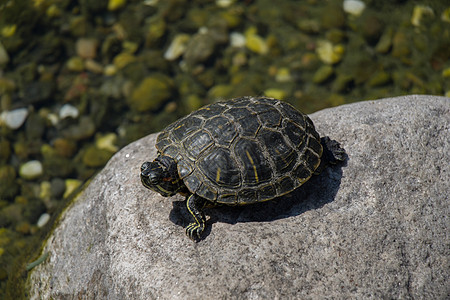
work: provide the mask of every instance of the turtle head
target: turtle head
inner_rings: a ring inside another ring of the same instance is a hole
[[[184,185],[178,174],[177,168],[175,160],[167,156],[160,155],[152,162],[144,162],[141,167],[141,173],[140,175],[142,184],[146,187],[161,194],[161,195],[166,197],[175,195],[177,193],[184,187]]]

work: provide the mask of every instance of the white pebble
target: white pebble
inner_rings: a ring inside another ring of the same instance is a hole
[[[50,215],[47,213],[43,213],[45,214],[42,214],[39,218],[37,222],[37,226],[40,228],[44,227],[48,222],[50,219]]]
[[[230,35],[230,43],[232,47],[240,48],[245,47],[246,43],[246,39],[244,35],[242,33],[236,32],[232,32]]]
[[[0,118],[5,125],[11,129],[15,130],[21,127],[25,121],[28,115],[28,109],[26,108],[20,108],[14,110],[8,111],[4,111],[0,116]]]
[[[21,177],[28,180],[36,179],[37,178],[43,174],[43,167],[41,162],[36,160],[32,160],[25,163],[20,167],[19,172],[20,177]]]
[[[235,1],[236,0],[216,0],[216,5],[222,8],[226,8],[232,5]]]
[[[62,106],[59,112],[59,115],[60,119],[64,119],[70,117],[74,119],[75,119],[79,116],[79,112],[77,108],[69,104],[66,104]]]
[[[356,16],[362,15],[361,14],[365,8],[365,3],[359,0],[344,0],[343,3],[343,10],[348,13]]]
[[[53,113],[51,113],[46,116],[47,120],[49,120],[52,125],[54,126],[58,124],[58,120],[59,120],[57,115]]]
[[[175,60],[184,54],[188,42],[190,38],[190,36],[186,34],[177,34],[179,35],[175,36],[170,45],[164,54],[164,58],[167,60],[171,61]]]

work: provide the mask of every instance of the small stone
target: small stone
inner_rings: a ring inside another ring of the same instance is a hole
[[[327,31],[325,35],[326,40],[327,40],[333,43],[334,44],[338,44],[343,42],[346,37],[346,33],[343,30],[339,29],[331,29]]]
[[[450,67],[443,69],[442,72],[442,76],[445,78],[449,78],[450,76]]]
[[[49,181],[42,181],[40,185],[40,189],[39,198],[45,202],[49,200],[50,200],[51,196],[51,185]]]
[[[340,28],[345,26],[346,18],[345,14],[341,6],[336,3],[337,2],[330,1],[328,5],[322,10],[321,17],[321,23],[323,28],[328,29],[336,28]]]
[[[384,28],[384,24],[376,15],[368,14],[370,15],[365,15],[365,17],[361,20],[361,24],[359,25],[359,29],[364,37],[371,45],[375,45],[379,40],[380,37],[383,33]]]
[[[147,29],[145,45],[150,48],[157,46],[165,34],[167,27],[167,26],[166,22],[164,18],[160,16],[156,16],[149,18],[148,23],[148,29]]]
[[[90,71],[94,73],[101,74],[105,71],[104,70],[103,66],[99,63],[91,59],[87,59],[85,62],[85,66],[86,70]]]
[[[190,37],[188,34],[179,34],[175,36],[170,45],[164,54],[164,58],[167,60],[172,61],[177,59],[182,55],[183,55],[186,50],[186,47]]]
[[[17,25],[15,24],[11,25],[7,25],[3,26],[2,30],[1,31],[1,35],[6,38],[12,37],[15,33],[17,28]]]
[[[289,69],[287,68],[280,68],[277,72],[275,76],[275,80],[278,82],[282,83],[283,82],[290,82],[292,81],[292,77]]]
[[[55,90],[55,80],[37,81],[32,80],[29,84],[24,85],[23,90],[23,97],[28,103],[33,104],[38,103],[42,103],[50,99],[54,99],[52,97]],[[30,71],[30,73],[35,71]]]
[[[265,96],[274,98],[282,100],[286,98],[287,94],[284,90],[275,88],[269,88],[264,91]]]
[[[117,140],[117,135],[114,133],[108,133],[104,135],[97,138],[95,142],[96,148],[106,150],[113,153],[117,152],[119,148],[116,144]]]
[[[415,26],[420,26],[421,24],[421,22],[424,16],[433,17],[434,17],[434,13],[432,8],[428,6],[420,5],[416,5],[413,10],[413,13],[411,19],[411,23]]]
[[[389,51],[392,45],[392,41],[394,33],[394,32],[393,28],[387,28],[383,33],[380,38],[375,48],[375,50],[379,53],[385,54],[386,53]]]
[[[159,1],[160,0],[144,0],[143,3],[145,5],[155,7],[158,5]]]
[[[0,77],[0,94],[7,93],[9,93],[15,90],[17,85],[16,84],[12,79],[4,77]]]
[[[441,20],[445,22],[450,23],[450,7],[449,7],[443,11],[441,15]]]
[[[211,99],[225,99],[229,97],[232,94],[233,90],[233,86],[229,84],[216,84],[208,90],[208,98]]]
[[[337,76],[337,77],[333,83],[332,86],[332,91],[337,92],[341,92],[346,91],[353,81],[353,77],[351,75],[341,74]]]
[[[130,54],[134,54],[138,49],[139,48],[139,44],[134,42],[129,41],[125,41],[122,43],[123,51]]]
[[[206,61],[213,54],[215,46],[215,42],[208,33],[198,33],[191,38],[186,46],[186,50],[183,56],[184,59],[189,66],[193,66],[199,63]]]
[[[109,11],[114,11],[119,9],[126,5],[126,0],[109,0],[108,3],[108,7],[107,7]]]
[[[50,18],[54,18],[59,17],[62,15],[62,11],[61,10],[57,5],[53,4],[51,6],[50,5],[46,11],[46,15]]]
[[[62,133],[64,137],[73,140],[81,140],[90,137],[94,134],[96,128],[94,123],[92,119],[88,116],[81,116],[79,120],[78,124],[73,125],[68,128],[63,130]]]
[[[318,69],[313,76],[312,81],[315,83],[319,84],[324,82],[333,75],[334,71],[333,67],[330,65],[324,65]]]
[[[347,13],[357,16],[361,15],[365,8],[365,3],[359,0],[344,0],[343,3],[343,10]]]
[[[372,87],[377,87],[382,86],[387,84],[391,81],[391,77],[390,74],[384,71],[378,71],[380,72],[376,72],[370,79],[368,83],[369,86]]]
[[[65,182],[63,179],[56,177],[57,178],[53,178],[50,183],[51,184],[51,188],[50,189],[52,197],[56,198],[58,200],[64,194],[66,187]]]
[[[298,27],[300,31],[310,34],[315,34],[319,32],[320,32],[320,24],[317,20],[313,19],[308,19],[300,18],[297,22],[297,27]]]
[[[226,8],[232,5],[235,1],[236,0],[216,0],[216,5],[222,8]]]
[[[54,126],[58,125],[59,119],[57,115],[53,113],[48,113],[50,114],[46,115],[46,119]]]
[[[392,42],[392,56],[398,58],[403,58],[403,59],[407,57],[411,54],[410,45],[410,39],[406,32],[402,31],[399,31],[394,34]]]
[[[121,53],[114,57],[113,62],[117,69],[122,69],[129,64],[136,61],[136,57],[131,54],[127,53]]]
[[[79,114],[79,110],[75,107],[69,104],[64,104],[61,108],[59,112],[59,117],[60,119],[71,118],[75,119],[78,118]]]
[[[49,145],[42,145],[41,152],[44,158],[43,161],[43,165],[45,169],[46,175],[53,177],[65,177],[69,175],[73,172],[75,162],[65,157],[59,155],[59,153]]]
[[[246,53],[244,51],[240,51],[234,55],[232,59],[232,65],[236,67],[240,67],[246,65],[248,61]]]
[[[187,96],[186,101],[186,106],[187,106],[189,111],[193,111],[198,109],[202,106],[202,102],[201,98],[197,95],[196,94],[192,94],[192,95]]]
[[[246,47],[250,50],[258,54],[259,54],[263,55],[268,53],[269,49],[269,48],[265,40],[260,36],[256,34],[256,29],[250,28],[246,33],[245,35],[246,39]]]
[[[15,168],[9,165],[3,165],[5,166],[0,166],[0,199],[11,198],[15,196],[18,191],[19,187],[18,183],[16,181],[16,173]]]
[[[106,65],[104,69],[104,72],[103,72],[105,76],[114,76],[117,72],[117,67],[115,65],[111,64],[107,65]]]
[[[321,40],[316,43],[318,44],[317,45],[316,52],[319,57],[319,59],[325,63],[330,64],[335,64],[341,61],[342,57],[344,53],[344,49],[343,45],[339,44],[338,45],[334,45],[330,42],[325,40]]]
[[[105,165],[111,157],[112,153],[106,150],[102,149],[100,149],[94,146],[89,146],[82,156],[82,160],[83,164],[89,167],[100,167]]]
[[[98,42],[96,39],[90,38],[82,38],[78,39],[75,46],[76,46],[76,52],[79,57],[86,59],[94,59],[96,56],[96,54],[98,46]]]
[[[69,58],[66,63],[66,65],[67,69],[73,72],[80,72],[84,71],[85,68],[84,61],[81,57],[77,56],[76,56]]]
[[[15,231],[16,231],[22,234],[28,234],[30,231],[31,226],[30,225],[28,222],[24,221],[23,221],[19,223],[15,226]]]
[[[20,177],[21,177],[27,180],[32,180],[40,177],[43,173],[43,167],[41,162],[37,160],[33,160],[25,163],[20,167],[19,172]]]
[[[28,115],[28,109],[26,108],[21,108],[13,110],[2,112],[0,116],[0,121],[5,124],[8,128],[15,130],[21,127],[25,121]]]
[[[231,33],[230,34],[230,44],[232,47],[241,48],[245,47],[246,43],[246,39],[244,35],[241,33],[237,32],[233,32]]]
[[[66,179],[65,182],[65,187],[66,185],[65,191],[63,197],[66,198],[70,196],[82,183],[80,180],[74,179]]]
[[[41,215],[38,220],[36,224],[39,228],[41,228],[45,226],[48,222],[50,219],[50,215],[47,213],[45,213]]]
[[[104,80],[99,90],[103,95],[114,98],[115,99],[120,99],[122,96],[122,88],[124,84],[124,79],[118,76],[110,78]]]
[[[168,99],[169,99],[172,93],[172,80],[164,75],[153,75],[145,78],[133,92],[128,102],[130,106],[134,109],[138,111],[143,111],[154,110],[161,107],[162,103]]]
[[[41,140],[42,137],[45,132],[46,127],[45,120],[43,117],[38,114],[34,112],[32,112],[28,117],[26,122],[25,125],[25,129],[26,135],[29,140]]]

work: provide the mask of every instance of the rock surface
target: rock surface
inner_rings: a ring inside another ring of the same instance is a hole
[[[449,225],[450,98],[430,96],[407,96],[376,101],[362,102],[324,110],[311,115],[319,132],[341,142],[348,154],[348,162],[335,166],[314,177],[290,196],[269,202],[240,208],[225,207],[207,210],[209,230],[204,240],[194,244],[185,236],[182,226],[188,222],[181,196],[166,199],[144,188],[139,180],[139,168],[143,161],[153,159],[156,153],[154,146],[156,135],[150,135],[129,145],[117,153],[69,207],[44,248],[50,255],[44,263],[34,268],[29,277],[29,291],[32,299],[269,299],[313,299],[322,298],[345,299],[448,299],[450,271],[449,260],[450,250]]]

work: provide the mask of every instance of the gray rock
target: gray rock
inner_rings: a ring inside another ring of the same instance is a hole
[[[153,158],[156,153],[154,146],[156,135],[150,135],[129,145],[116,154],[66,211],[44,249],[51,254],[45,262],[33,269],[29,277],[29,291],[32,299],[156,299],[324,299],[448,299],[450,270],[448,258],[450,254],[449,223],[450,98],[428,96],[407,96],[376,101],[367,101],[324,110],[311,115],[319,132],[341,142],[348,154],[348,161],[343,165],[331,167],[312,179],[288,197],[252,206],[208,210],[209,228],[206,238],[196,244],[186,237],[181,226],[188,222],[181,196],[166,199],[144,188],[139,180],[139,169],[142,162]]]

